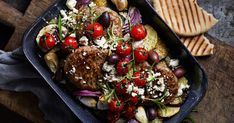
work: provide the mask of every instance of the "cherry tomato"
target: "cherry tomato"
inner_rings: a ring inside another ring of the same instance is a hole
[[[102,25],[97,22],[96,22],[92,24],[90,24],[86,27],[88,28],[86,28],[88,33],[91,34],[93,39],[96,39],[102,36],[103,34],[103,29]]]
[[[141,87],[145,86],[146,82],[147,75],[145,75],[147,74],[139,71],[135,73],[134,74],[134,79],[133,79],[136,86]]]
[[[119,82],[118,81],[115,87],[116,93],[120,95],[122,94],[126,94],[126,88],[128,87],[126,87],[129,82],[127,80],[123,80]]]
[[[56,41],[53,35],[46,33],[45,35],[41,36],[39,43],[39,46],[44,49],[47,50],[51,49],[52,48],[56,45]]]
[[[125,110],[124,116],[128,119],[130,119],[134,117],[135,115],[136,106],[132,105],[131,106],[127,106]]]
[[[108,123],[115,123],[120,117],[120,113],[114,113],[109,111],[107,117]]]
[[[136,48],[134,52],[135,60],[136,62],[141,63],[147,60],[149,55],[148,56],[148,52],[143,48],[139,47],[140,48]]]
[[[128,72],[128,62],[130,61],[126,60],[124,60],[119,62],[118,62],[117,66],[117,70],[116,70],[118,75],[126,75]]]
[[[116,53],[120,55],[121,57],[125,57],[131,54],[132,49],[130,45],[128,43],[122,42],[123,43],[119,43],[116,48]]]
[[[132,29],[130,33],[132,35],[130,36],[134,38],[133,39],[137,41],[141,40],[145,38],[147,34],[146,30],[142,24],[138,25],[135,25]]]
[[[124,105],[122,101],[120,100],[116,101],[118,100],[114,99],[112,101],[108,103],[109,110],[112,112],[114,112],[118,113],[122,111],[124,107]]]
[[[67,36],[62,44],[61,48],[64,52],[68,52],[73,49],[76,49],[78,46],[78,44],[75,38],[70,36],[68,36],[68,38]]]
[[[138,97],[136,96],[132,97],[130,99],[130,104],[133,105],[137,105],[139,101]]]

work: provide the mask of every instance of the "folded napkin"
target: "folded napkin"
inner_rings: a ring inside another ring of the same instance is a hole
[[[38,97],[39,103],[39,107],[44,114],[45,119],[50,121],[53,123],[75,123],[79,122],[79,121],[71,111],[53,91],[27,60],[25,56],[24,55],[22,48],[19,48],[12,52],[5,52],[0,50],[0,89],[13,91],[20,92],[24,92],[29,91],[36,95]]]

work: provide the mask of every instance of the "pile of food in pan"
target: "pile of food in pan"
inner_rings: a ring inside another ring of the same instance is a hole
[[[127,0],[123,0],[117,1],[113,0],[109,2],[102,0],[91,1],[89,0],[67,0],[64,9],[60,10],[60,14],[55,18],[49,21],[47,25],[41,29],[36,38],[36,42],[40,53],[49,69],[53,75],[53,79],[57,82],[64,85],[71,85],[72,95],[84,105],[98,114],[102,114],[102,119],[109,122],[124,122],[135,123],[140,122],[144,123],[151,122],[163,122],[164,119],[167,119],[178,113],[189,89],[189,85],[186,77],[186,70],[180,64],[179,60],[170,55],[165,45],[160,39],[153,27],[143,22],[140,11],[135,7],[128,4]],[[109,8],[109,4],[116,5],[113,9]],[[104,113],[107,116],[103,118]]]

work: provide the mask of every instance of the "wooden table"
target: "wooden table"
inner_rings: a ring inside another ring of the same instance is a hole
[[[229,123],[234,122],[234,118],[232,118],[234,115],[234,61],[234,48],[230,46],[225,44],[218,40],[208,35],[207,36],[215,46],[215,54],[209,57],[197,58],[206,70],[208,75],[209,86],[205,97],[197,107],[198,112],[191,114],[198,123],[203,123],[205,122],[210,123],[214,122],[221,123]],[[13,34],[10,38],[6,45],[5,45],[3,50],[10,51],[22,45],[21,39],[24,32],[30,24],[48,8],[55,0],[32,0],[28,6],[25,11],[18,8],[18,10],[3,1],[11,1],[9,0],[0,0],[0,22],[6,25],[14,28]],[[37,97],[32,94],[28,92],[21,93],[11,92],[3,90],[0,90],[0,112],[1,116],[0,120],[13,123],[21,121],[22,122],[27,122],[44,123],[48,122],[43,119],[43,113],[39,110]]]

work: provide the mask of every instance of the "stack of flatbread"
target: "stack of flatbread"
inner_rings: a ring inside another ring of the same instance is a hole
[[[213,17],[214,16],[208,13],[200,7],[198,5],[196,0],[152,0],[153,4],[154,7],[156,11],[175,33],[181,37],[181,39],[182,43],[186,46],[193,56],[205,56],[213,54],[214,46],[203,34],[206,32],[219,21]]]

